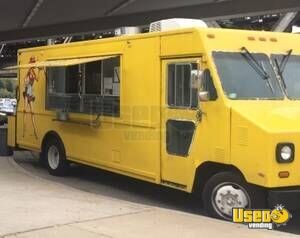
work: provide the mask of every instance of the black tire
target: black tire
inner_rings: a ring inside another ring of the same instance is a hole
[[[66,154],[64,146],[62,142],[58,139],[54,137],[52,137],[47,140],[44,149],[42,153],[44,159],[45,157],[44,164],[45,162],[49,173],[50,174],[54,176],[65,176],[67,173],[69,167],[69,163],[66,158]],[[56,159],[57,157],[57,164],[56,161],[53,165],[53,158],[51,161],[51,157],[52,159],[54,154]],[[43,160],[40,161],[43,163]]]
[[[38,159],[38,163],[41,167],[46,168],[47,166],[47,159],[44,151],[42,151],[39,155]]]
[[[267,204],[266,195],[264,190],[253,185],[248,184],[238,173],[230,172],[223,172],[216,174],[209,179],[205,185],[203,191],[202,196],[204,208],[207,213],[212,217],[225,220],[231,220],[233,217],[229,216],[222,214],[222,210],[217,208],[222,207],[223,203],[219,200],[216,202],[215,200],[218,189],[227,185],[229,185],[245,194],[249,202],[245,208],[260,209],[266,209]]]

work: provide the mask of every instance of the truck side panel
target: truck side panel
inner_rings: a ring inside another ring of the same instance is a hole
[[[46,90],[46,82],[44,70],[34,69],[38,79],[34,84],[33,88],[36,99],[33,103],[33,113],[38,135],[36,139],[34,135],[31,114],[27,112],[24,120],[25,101],[22,95],[18,106],[17,141],[20,147],[40,151],[44,136],[49,131],[54,131],[58,133],[64,143],[67,155],[71,160],[116,171],[128,175],[141,178],[146,180],[159,182],[160,174],[160,76],[159,37],[136,40],[99,43],[88,43],[66,47],[53,47],[37,51],[28,51],[21,53],[19,57],[21,64],[28,64],[31,56],[41,60],[80,57],[98,55],[121,54],[121,70],[120,117],[101,117],[101,126],[97,128],[81,125],[77,125],[54,121],[56,112],[45,110]],[[95,119],[96,115],[73,114],[69,116],[74,119],[87,121]],[[20,84],[21,96],[24,89],[24,82],[28,69],[22,69],[20,73]],[[24,125],[26,130],[23,135]]]

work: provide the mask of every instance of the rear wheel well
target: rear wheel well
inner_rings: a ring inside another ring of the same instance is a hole
[[[232,165],[228,165],[214,162],[206,162],[202,164],[201,164],[196,170],[193,188],[193,193],[198,194],[196,195],[201,195],[204,187],[207,181],[214,175],[221,172],[231,172],[235,173],[239,175],[245,180],[244,176],[240,170],[236,167]]]

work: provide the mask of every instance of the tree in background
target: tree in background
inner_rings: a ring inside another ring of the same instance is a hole
[[[11,92],[12,94],[14,91],[14,86],[11,80],[7,80],[6,83],[6,87],[7,91]]]
[[[0,81],[0,98],[15,98],[15,88],[17,84],[17,80],[15,80],[11,78],[5,79],[7,78],[1,78]]]
[[[0,80],[0,89],[4,89],[5,87],[5,86],[4,82]]]
[[[0,98],[13,98],[13,94],[12,93],[7,91],[7,90],[2,88],[1,90],[0,88]]]

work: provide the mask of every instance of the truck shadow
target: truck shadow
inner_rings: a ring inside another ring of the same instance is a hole
[[[65,184],[71,187],[88,192],[131,202],[147,205],[151,205],[166,208],[197,214],[204,214],[202,208],[201,199],[198,200],[193,196],[184,192],[165,187],[124,176],[116,174],[103,170],[81,165],[72,165],[67,176],[63,177],[54,177],[48,174],[47,170],[40,165],[36,159],[28,152],[15,152],[14,158],[17,163],[26,170],[40,177],[50,180]]]

